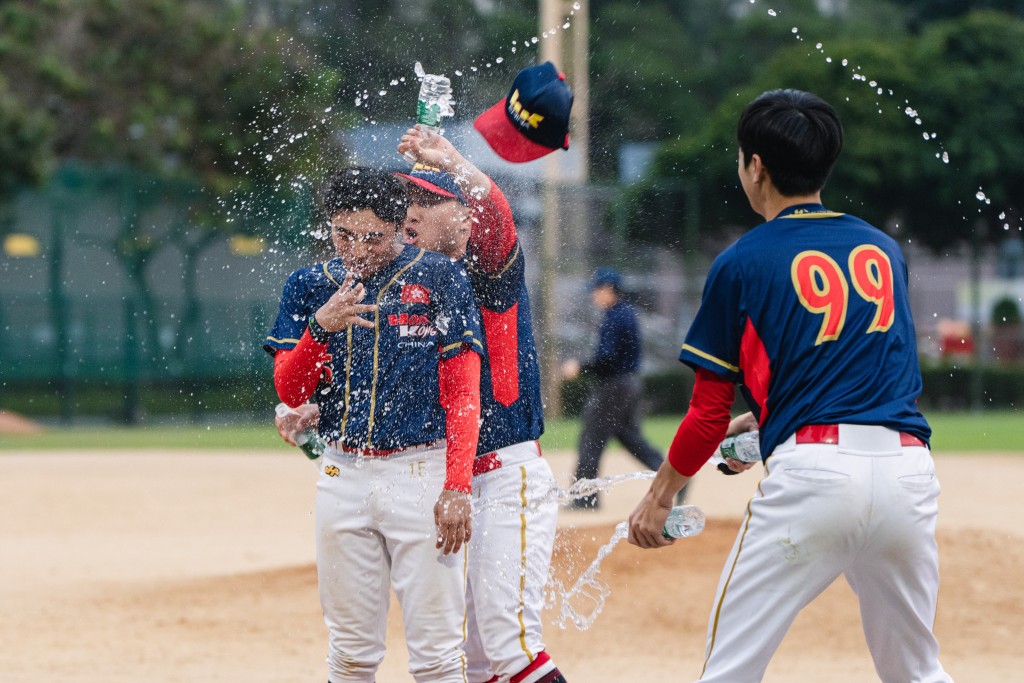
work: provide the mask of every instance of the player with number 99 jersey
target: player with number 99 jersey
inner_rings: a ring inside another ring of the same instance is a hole
[[[781,441],[804,425],[844,423],[880,425],[928,440],[931,430],[915,404],[922,387],[914,331],[907,293],[907,267],[897,244],[880,230],[853,216],[831,212],[817,204],[790,206],[773,219],[750,231],[715,259],[707,279],[701,307],[683,345],[679,360],[696,368],[704,368],[739,384],[758,421],[762,454],[770,454]]]

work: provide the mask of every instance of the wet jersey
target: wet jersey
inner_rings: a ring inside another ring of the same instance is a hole
[[[446,257],[408,245],[388,266],[361,281],[367,291],[364,301],[376,303],[372,329],[352,325],[331,337],[327,348],[329,359],[313,398],[320,408],[319,432],[327,441],[337,441],[347,448],[397,449],[445,438],[445,413],[439,401],[439,360],[456,356],[465,344],[478,353],[484,352],[479,318],[466,272]],[[278,315],[263,347],[269,351],[294,348],[306,327],[309,317],[336,292],[347,271],[338,259],[293,272],[284,287]]]
[[[484,454],[511,445],[540,438],[543,428],[539,364],[533,333],[525,271],[525,261],[507,200],[493,181],[486,197],[470,200],[475,220],[465,263],[480,312],[486,351],[481,370],[481,424],[477,454]]]
[[[705,368],[742,385],[742,390],[759,423],[762,455],[769,456],[777,445],[804,425],[842,423],[884,426],[928,440],[931,430],[915,404],[922,385],[913,323],[907,293],[908,269],[896,242],[876,228],[853,216],[832,212],[815,203],[789,207],[778,216],[749,232],[715,259],[705,284],[701,306],[683,344],[679,360],[693,367]]]

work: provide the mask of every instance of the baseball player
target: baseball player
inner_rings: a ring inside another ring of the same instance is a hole
[[[282,402],[296,408],[314,396],[319,409],[318,432],[329,444],[322,460],[316,500],[317,561],[319,592],[330,639],[328,664],[331,682],[372,682],[383,656],[390,585],[402,606],[411,673],[418,682],[464,683],[467,675],[464,651],[466,544],[471,537],[471,477],[478,436],[481,336],[479,320],[466,273],[446,257],[401,243],[396,236],[407,210],[406,191],[394,176],[367,168],[349,168],[334,175],[328,183],[323,200],[338,258],[292,273],[284,288],[278,315],[264,346],[274,357],[274,382]]]
[[[859,599],[864,634],[878,674],[883,683],[941,683],[953,680],[942,670],[932,629],[939,581],[935,527],[939,487],[928,445],[930,427],[915,405],[922,386],[909,301],[907,267],[896,242],[863,220],[823,207],[820,192],[842,148],[843,131],[834,109],[814,95],[793,89],[764,92],[746,107],[738,123],[738,175],[751,207],[766,220],[717,257],[709,272],[700,308],[682,347],[680,359],[697,371],[690,408],[650,489],[630,517],[628,541],[645,549],[671,544],[660,533],[674,495],[707,460],[726,431],[736,382],[740,385],[758,423],[765,470],[721,576],[709,622],[702,682],[758,682],[797,613],[842,574]]]
[[[469,616],[466,648],[469,682],[508,681],[515,683],[564,683],[564,678],[542,644],[541,610],[557,523],[557,502],[543,499],[556,486],[550,467],[541,455],[537,440],[543,431],[538,358],[533,338],[523,256],[509,204],[500,189],[442,136],[416,127],[403,135],[397,151],[414,156],[419,162],[406,177],[411,202],[404,228],[408,243],[437,250],[465,263],[480,313],[486,349],[481,376],[481,425],[478,451],[473,465],[474,539],[470,544],[467,601]]]

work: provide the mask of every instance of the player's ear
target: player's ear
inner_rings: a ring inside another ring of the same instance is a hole
[[[759,154],[755,153],[751,157],[749,164],[751,169],[751,176],[754,182],[761,182],[767,177],[767,172],[764,166],[763,161]]]

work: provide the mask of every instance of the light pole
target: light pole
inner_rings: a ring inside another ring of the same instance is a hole
[[[541,41],[540,46],[540,61],[550,61],[565,72],[574,97],[570,121],[570,143],[579,161],[570,174],[564,173],[562,155],[550,154],[545,158],[542,195],[540,295],[542,328],[541,343],[541,367],[543,379],[545,413],[552,418],[562,414],[561,391],[557,331],[559,327],[556,285],[561,238],[560,221],[561,215],[559,193],[562,184],[585,185],[588,179],[589,153],[589,105],[589,0],[570,2],[563,0],[539,0]],[[562,29],[568,18],[571,34]],[[570,45],[568,50],[564,38],[568,38]]]

